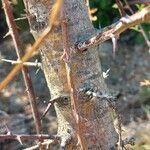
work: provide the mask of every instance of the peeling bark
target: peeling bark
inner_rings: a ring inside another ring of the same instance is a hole
[[[80,92],[83,89],[90,89],[95,92],[109,93],[109,92],[102,76],[102,73],[100,61],[98,55],[97,47],[94,47],[82,53],[80,52],[72,52],[70,66],[76,90],[78,91],[78,105],[79,114],[81,118],[82,130],[82,135],[84,138],[84,145],[86,145],[85,149],[107,150],[111,149],[115,149],[115,145],[117,142],[117,136],[113,126],[113,121],[111,117],[111,111],[108,105],[107,101],[102,100],[99,98],[92,98]],[[66,149],[79,149],[79,145],[77,145],[77,141],[75,131],[75,122],[73,118],[72,111],[70,105],[69,90],[68,86],[67,79],[66,67],[64,61],[60,59],[63,52],[63,45],[60,24],[49,37],[45,42],[41,48],[41,53],[43,69],[49,90],[50,90],[51,96],[52,99],[63,95],[68,95],[68,99],[58,101],[55,105],[55,110],[57,115],[58,123],[58,134],[62,136],[62,140],[61,144],[62,148],[65,144],[66,140],[70,140],[70,134],[72,138],[71,142]],[[65,0],[63,8],[65,13],[69,20],[69,30],[70,44],[73,45],[78,41],[83,41],[90,38],[96,31],[93,27],[89,19],[88,14],[88,10],[85,5],[84,1],[78,0]],[[52,1],[44,0],[34,0],[28,1],[24,0],[25,5],[28,10],[29,16],[30,28],[32,33],[36,39],[40,34],[44,28],[48,25],[48,18],[52,5]]]

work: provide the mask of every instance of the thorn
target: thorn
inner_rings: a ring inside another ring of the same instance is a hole
[[[18,21],[27,19],[27,17],[20,17],[22,18],[18,18],[14,19],[14,21]]]
[[[5,59],[1,59],[1,61],[8,62],[12,62],[9,60]]]
[[[16,139],[17,139],[18,142],[22,145],[23,145],[21,138],[21,136],[17,135]]]
[[[115,35],[112,35],[112,39],[111,37],[112,41],[113,47],[113,58],[115,58],[115,56],[117,45],[117,39]]]
[[[35,73],[36,76],[39,72],[41,68],[38,68]]]
[[[110,70],[110,67],[107,71],[102,73],[104,79],[105,79],[110,75],[108,74]]]
[[[40,119],[41,121],[43,119],[52,105],[52,103],[49,103],[46,108]]]
[[[49,145],[51,144],[47,143],[46,146],[46,150],[50,149],[49,148]]]
[[[3,38],[7,38],[6,37],[11,35],[11,32],[9,30],[3,37]]]
[[[41,63],[35,62],[24,62],[23,65],[26,66],[33,67],[37,67],[41,68]],[[16,60],[2,59],[2,61],[11,63],[12,65],[15,64],[21,64],[22,63],[19,58]]]
[[[8,127],[6,123],[5,125],[6,131],[7,131],[7,135],[12,135],[12,133]]]

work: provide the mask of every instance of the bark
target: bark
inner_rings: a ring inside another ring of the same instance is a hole
[[[72,52],[71,56],[70,67],[75,88],[78,93],[78,109],[81,120],[82,136],[84,139],[84,149],[89,149],[104,150],[115,149],[115,145],[117,142],[117,136],[113,125],[113,121],[111,117],[111,110],[108,105],[107,101],[103,100],[99,98],[92,98],[89,96],[87,96],[80,90],[85,89],[90,89],[95,92],[109,93],[109,92],[102,76],[101,64],[98,55],[97,47],[94,47],[82,53],[80,52]],[[68,96],[68,98],[63,99],[61,98],[55,105],[55,110],[57,115],[58,123],[58,134],[62,136],[62,146],[65,145],[65,140],[70,138],[70,134],[73,138],[66,148],[67,149],[79,149],[75,132],[76,127],[72,112],[70,105],[69,91],[67,77],[67,69],[64,61],[60,59],[63,52],[63,46],[62,35],[60,26],[59,24],[54,31],[45,42],[41,48],[41,53],[43,70],[47,81],[47,85],[50,91],[51,97],[53,99],[56,97]],[[63,8],[65,13],[69,20],[69,33],[70,45],[74,45],[78,41],[83,41],[89,38],[97,32],[93,27],[89,19],[88,15],[88,11],[84,2],[80,0],[65,0]],[[53,2],[46,0],[32,0],[30,1],[24,0],[25,5],[28,12],[29,18],[30,28],[32,33],[36,39],[40,34],[44,28],[48,25],[48,18]]]

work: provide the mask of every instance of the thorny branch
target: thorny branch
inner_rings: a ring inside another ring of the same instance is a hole
[[[24,62],[23,64],[24,66],[33,67],[37,67],[42,68],[42,64],[38,62],[34,61],[36,62]],[[16,60],[2,59],[0,60],[6,62],[13,64],[11,65],[16,64],[18,64],[22,62],[17,60],[16,62]]]
[[[56,135],[41,134],[34,135],[22,134],[15,134],[9,133],[11,134],[6,134],[0,135],[0,140],[16,140],[22,145],[23,145],[22,141],[25,140],[31,141],[32,140],[37,140],[40,139],[38,140],[42,139],[44,140],[44,139],[59,140],[61,139]]]
[[[150,1],[148,0],[129,0],[129,4],[131,5],[136,4],[150,4]]]
[[[57,135],[45,134],[36,134],[30,135],[32,134],[28,135],[30,134],[15,134],[9,130],[9,129],[6,124],[6,130],[7,130],[6,134],[1,134],[0,137],[0,141],[7,140],[14,140],[18,141],[22,146],[25,139],[25,141],[28,141],[34,140],[38,140],[41,141],[37,144],[35,145],[37,146],[33,146],[29,148],[26,148],[32,150],[36,148],[36,149],[38,148],[40,149],[44,147],[42,146],[46,146],[46,147],[53,143],[61,141],[61,136]]]
[[[68,57],[66,58],[70,58],[70,60],[66,61],[66,65],[67,77],[69,89],[70,90],[71,106],[72,110],[75,121],[76,132],[78,140],[78,142],[80,146],[81,150],[83,150],[85,148],[83,140],[83,138],[81,130],[81,120],[79,114],[78,105],[79,107],[78,102],[78,98],[77,91],[75,87],[74,82],[75,81],[74,78],[72,71],[71,65],[70,64],[71,58],[69,57],[70,51],[69,35],[68,24],[68,20],[65,15],[63,11],[62,12],[62,23],[61,21],[62,35],[64,47],[65,53],[65,55]]]
[[[4,9],[5,14],[7,23],[8,24],[9,32],[8,32],[11,36],[13,40],[16,52],[19,60],[21,60],[21,59],[24,54],[21,48],[19,37],[19,32],[18,34],[16,23],[15,23],[13,14],[12,9],[10,5],[10,2],[7,0],[2,0],[2,4]],[[36,99],[32,83],[29,73],[28,68],[24,66],[21,67],[22,71],[23,77],[27,91],[31,107],[32,111],[32,113],[34,120],[37,134],[40,134],[42,130],[41,122],[40,122],[38,109],[37,108]]]
[[[75,46],[73,46],[70,48],[74,51],[82,51],[86,50],[90,47],[95,46],[107,40],[112,38],[112,37],[116,36],[116,37],[129,28],[138,24],[150,21],[150,6],[148,6],[141,11],[134,14],[134,15],[121,18],[118,22],[111,25],[101,30],[101,32],[97,35],[85,41],[80,42],[76,42]],[[35,43],[31,48],[28,53],[23,56],[21,64],[17,64],[13,69],[7,76],[0,84],[0,91],[6,87],[9,83],[15,76],[20,70],[22,67],[24,62],[28,61],[32,56],[32,52],[33,52],[39,48],[44,41],[47,36],[48,36],[49,32],[49,28],[46,28],[43,32],[41,37],[39,37]]]

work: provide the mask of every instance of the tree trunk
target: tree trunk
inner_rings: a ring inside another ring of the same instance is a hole
[[[117,136],[113,125],[113,121],[111,117],[111,110],[108,105],[108,102],[99,98],[88,96],[80,90],[90,89],[96,93],[98,92],[105,93],[109,92],[103,79],[100,61],[98,54],[97,47],[93,47],[82,53],[80,52],[71,53],[71,57],[70,66],[74,83],[75,88],[78,93],[78,113],[81,119],[81,125],[82,136],[84,144],[84,149],[101,150],[106,150],[115,149],[115,145],[117,142]],[[54,104],[57,116],[58,122],[58,134],[62,136],[62,146],[64,145],[63,141],[72,134],[72,140],[68,145],[66,149],[79,149],[75,132],[76,128],[75,123],[75,119],[73,119],[73,115],[70,102],[69,93],[70,90],[68,86],[67,75],[67,69],[64,61],[60,59],[63,52],[63,46],[62,35],[60,26],[59,24],[54,31],[45,42],[41,48],[41,53],[43,69],[46,78],[47,84],[51,94],[51,98],[61,97],[58,102]],[[83,0],[65,0],[63,8],[66,16],[69,20],[68,27],[69,25],[69,35],[70,45],[74,45],[77,41],[81,41],[93,36],[96,32],[91,23],[88,16],[88,10]],[[31,32],[36,39],[48,24],[48,18],[53,2],[46,0],[32,0],[30,1],[24,0],[25,5],[28,12]],[[64,95],[68,97],[64,99],[62,98]]]

